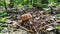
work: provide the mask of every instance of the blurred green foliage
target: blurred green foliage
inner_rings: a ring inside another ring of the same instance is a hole
[[[7,27],[7,23],[4,21],[8,18],[10,17],[8,15],[7,17],[7,12],[5,11],[0,11],[0,29],[4,29],[2,28]]]
[[[60,29],[60,26],[54,26],[55,29]]]
[[[9,19],[9,16],[7,16],[7,12],[5,11],[0,11],[0,22],[4,22],[8,17]]]
[[[0,11],[0,16],[3,16],[7,14],[5,11]]]
[[[33,5],[31,4],[37,3],[35,4],[39,4],[39,6],[43,6],[48,5],[46,6],[51,5],[57,4],[57,6],[60,6],[60,1],[58,0],[45,0],[47,1],[43,0],[5,0],[7,7],[8,5],[16,8],[25,6],[26,8],[26,6],[31,7]],[[4,6],[4,0],[0,0],[0,6]]]
[[[0,22],[4,22],[7,18],[10,18],[8,17],[1,17],[0,20]]]

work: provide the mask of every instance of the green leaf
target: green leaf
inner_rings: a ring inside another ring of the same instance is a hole
[[[2,24],[0,27],[7,27],[7,24]]]
[[[60,29],[60,26],[54,26],[55,29]]]
[[[6,18],[0,18],[0,22],[2,22],[6,20]]]
[[[0,34],[4,34],[2,33],[0,33]]]
[[[10,16],[5,17],[4,18],[2,17],[0,18],[0,22],[4,22],[7,18],[10,18]]]
[[[4,28],[0,26],[0,29]]]
[[[7,14],[5,11],[0,11],[0,16],[3,16]]]

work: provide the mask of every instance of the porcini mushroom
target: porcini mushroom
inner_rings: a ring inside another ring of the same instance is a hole
[[[24,21],[28,20],[33,17],[32,16],[32,15],[28,13],[29,14],[25,14],[21,15],[21,20]]]

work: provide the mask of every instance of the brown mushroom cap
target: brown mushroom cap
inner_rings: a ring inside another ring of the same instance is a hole
[[[26,21],[24,20],[28,20],[33,17],[32,16],[31,14],[24,14],[22,15],[21,16],[21,20]]]

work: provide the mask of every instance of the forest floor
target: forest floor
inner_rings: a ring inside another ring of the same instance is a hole
[[[56,13],[59,13],[59,10],[56,10],[54,9],[54,10],[52,10],[53,11],[53,14],[51,14],[51,10],[50,9],[49,10],[43,10],[42,11],[34,8],[22,8],[22,9],[14,9],[13,7],[12,9],[8,9],[9,12],[6,14],[11,17],[9,18],[4,21],[7,24],[7,27],[5,27],[3,29],[1,29],[1,34],[57,34],[55,31],[56,29],[58,29],[58,33],[60,33],[60,32],[59,32],[60,30],[59,30],[60,28],[59,27],[60,27],[60,16],[59,16],[60,14],[56,14]],[[20,17],[23,15],[24,19],[26,18],[27,20],[24,21],[23,18]],[[29,17],[30,16],[30,19],[28,19]],[[27,15],[27,17],[24,16]],[[2,10],[1,8],[0,10]],[[30,15],[27,14],[30,14]],[[50,31],[53,30],[53,31]],[[4,10],[6,10],[4,9]],[[30,15],[32,15],[30,16]],[[57,8],[56,8],[57,9]],[[57,11],[57,12],[56,12]],[[31,16],[32,16],[32,17]],[[56,27],[57,26],[57,27]]]

